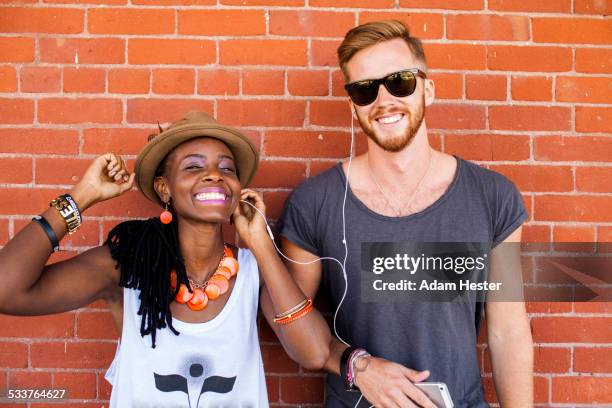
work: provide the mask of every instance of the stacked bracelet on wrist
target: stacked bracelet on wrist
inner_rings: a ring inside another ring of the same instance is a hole
[[[81,213],[76,204],[73,198],[69,194],[65,194],[58,197],[50,202],[50,206],[51,206],[57,209],[64,220],[66,224],[68,234],[72,234],[81,226],[82,222],[82,218]]]
[[[306,299],[288,310],[280,314],[275,316],[274,322],[278,324],[288,324],[293,322],[304,316],[310,312],[313,308],[312,299]]]
[[[356,361],[362,357],[369,357],[371,356],[365,349],[352,347],[348,347],[342,354],[340,365],[340,374],[344,382],[345,390],[350,391],[358,391],[359,389],[356,384],[357,373],[363,371],[369,366],[369,361],[362,370],[356,370]]]

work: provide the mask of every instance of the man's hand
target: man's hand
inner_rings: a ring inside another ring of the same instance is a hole
[[[416,371],[390,361],[373,357],[363,357],[358,362],[356,383],[364,397],[376,408],[398,407],[405,408],[421,407],[426,408],[437,408],[431,401],[414,383],[422,382],[430,376],[429,371]],[[363,361],[367,359],[371,360],[369,362]],[[365,366],[365,370],[361,370]]]

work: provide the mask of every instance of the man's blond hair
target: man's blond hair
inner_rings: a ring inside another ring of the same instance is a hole
[[[340,67],[347,82],[349,79],[347,68],[347,64],[357,52],[364,49],[382,42],[398,38],[403,39],[416,59],[423,64],[423,69],[426,69],[426,61],[424,52],[421,41],[415,37],[411,37],[409,30],[401,21],[395,20],[386,20],[366,23],[353,28],[346,35],[343,41],[338,48],[337,53]]]

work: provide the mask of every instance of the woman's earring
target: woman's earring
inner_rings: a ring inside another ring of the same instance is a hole
[[[161,213],[159,217],[162,224],[167,224],[171,223],[173,218],[172,214],[168,209],[170,199],[169,201],[165,203],[165,210]]]

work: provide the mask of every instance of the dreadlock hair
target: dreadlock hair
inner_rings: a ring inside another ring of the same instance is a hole
[[[136,289],[140,291],[140,303],[138,314],[142,316],[140,331],[142,337],[151,333],[153,349],[156,343],[156,331],[167,326],[176,335],[181,334],[172,326],[172,314],[169,306],[177,294],[181,283],[186,284],[190,291],[192,290],[187,278],[184,262],[180,249],[178,238],[178,225],[177,221],[163,225],[157,216],[146,220],[135,220],[123,222],[115,227],[110,231],[104,244],[109,246],[112,258],[117,262],[115,267],[120,269],[120,280],[119,285],[124,288]],[[174,269],[177,275],[177,284],[175,290],[170,287],[170,272]],[[167,160],[166,156],[155,173],[156,177],[164,174]],[[176,215],[170,202],[169,209],[176,221]]]

